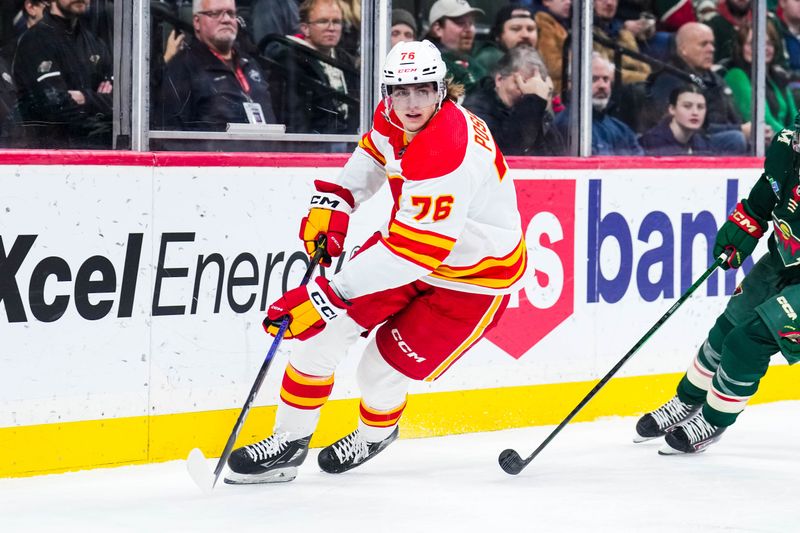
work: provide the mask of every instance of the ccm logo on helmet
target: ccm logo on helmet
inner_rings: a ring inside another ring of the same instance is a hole
[[[398,69],[398,74],[401,73],[409,73],[416,72],[417,70],[417,68],[405,68],[401,69]]]
[[[397,344],[401,351],[418,363],[424,362],[425,358],[420,356],[410,348],[406,342],[402,338],[398,330],[396,328],[391,330],[392,338],[397,341]]]

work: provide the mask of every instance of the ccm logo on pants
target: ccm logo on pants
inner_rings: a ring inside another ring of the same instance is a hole
[[[396,341],[398,346],[401,350],[405,354],[416,362],[421,363],[425,361],[425,358],[420,356],[410,348],[406,342],[402,338],[399,332],[395,327],[391,331],[392,338]]]

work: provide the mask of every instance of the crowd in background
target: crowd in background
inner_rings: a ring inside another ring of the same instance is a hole
[[[359,122],[361,0],[152,0],[151,5],[151,129],[223,131],[231,124],[284,124],[288,133],[356,134]],[[589,0],[594,8],[592,72],[592,153],[596,155],[742,155],[750,153],[751,110],[752,4],[750,0]],[[573,5],[571,0],[522,0],[504,3],[489,16],[477,3],[466,0],[437,0],[426,3],[424,10],[396,8],[391,12],[391,42],[428,38],[440,48],[450,76],[466,90],[462,105],[485,120],[506,155],[566,155],[569,144],[569,43]],[[2,145],[50,148],[110,148],[113,86],[113,4],[111,0],[15,0],[0,9],[0,132]],[[800,0],[768,0],[765,143],[781,129],[793,126],[800,75]]]

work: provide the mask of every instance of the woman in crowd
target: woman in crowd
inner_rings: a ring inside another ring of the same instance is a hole
[[[708,139],[703,129],[706,116],[706,99],[701,90],[694,85],[687,85],[674,89],[670,94],[669,98],[668,115],[654,127],[643,134],[640,139],[640,143],[647,155],[673,156],[682,155],[713,155]]]
[[[794,117],[797,112],[796,104],[788,87],[789,78],[785,71],[776,64],[774,51],[779,48],[779,34],[774,25],[768,22],[765,52],[766,74],[766,104],[763,116],[767,127],[765,135],[768,144],[776,131],[792,126]],[[752,85],[750,78],[752,55],[752,29],[749,23],[739,28],[728,70],[723,78],[733,91],[734,101],[744,121],[750,120],[752,111],[751,106]]]

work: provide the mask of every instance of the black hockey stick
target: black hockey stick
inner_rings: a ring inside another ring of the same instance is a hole
[[[207,461],[203,453],[198,447],[191,450],[187,459],[187,470],[194,481],[204,492],[211,493],[229,457],[251,407],[265,378],[272,361],[289,325],[289,316],[283,318],[283,320],[255,380],[255,381],[235,423],[221,455],[212,474],[208,468]],[[320,261],[325,253],[325,237],[320,237],[318,247],[309,265],[301,282],[300,286],[307,285]]]
[[[522,459],[518,452],[512,449],[507,449],[500,453],[498,460],[501,468],[507,473],[513,475],[519,474],[577,414],[616,373],[674,313],[691,295],[727,258],[727,254],[723,253],[686,291],[670,308],[618,362],[594,387],[571,412],[527,458]]]

